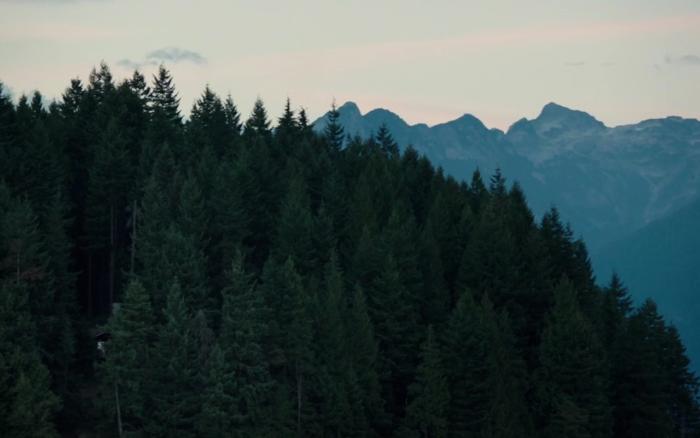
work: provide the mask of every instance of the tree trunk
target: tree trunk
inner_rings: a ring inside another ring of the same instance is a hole
[[[16,256],[16,284],[19,285],[21,276],[20,261],[21,257],[20,256],[20,252],[21,252],[18,248]]]
[[[118,432],[118,436],[121,438],[123,435],[123,431],[121,414],[119,394],[117,381],[115,381],[114,386],[115,396],[116,410],[117,418]]]
[[[93,292],[92,287],[93,283],[92,276],[93,272],[92,271],[92,252],[88,250],[88,283],[87,287],[88,309],[88,316],[92,318],[93,312]]]
[[[109,299],[108,308],[110,315],[112,311],[112,304],[114,300],[114,293],[115,259],[115,231],[114,208],[113,204],[110,208],[110,235],[109,270],[109,284],[108,288],[109,292]]]
[[[137,203],[134,199],[132,213],[132,225],[131,248],[130,273],[129,275],[133,277],[135,269],[136,240],[137,236]]]
[[[302,376],[298,369],[298,365],[296,375],[297,379],[297,435],[302,437],[301,428],[301,421],[302,399],[302,387],[303,383],[302,380]]]

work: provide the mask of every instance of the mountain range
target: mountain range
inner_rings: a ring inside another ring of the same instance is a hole
[[[634,124],[609,127],[589,114],[554,103],[546,104],[535,119],[520,119],[506,131],[488,128],[475,116],[467,114],[448,122],[431,126],[424,124],[408,124],[398,115],[386,109],[375,109],[363,115],[355,103],[347,102],[338,108],[339,120],[348,136],[370,137],[384,124],[402,149],[411,146],[456,179],[469,180],[477,167],[486,178],[498,167],[509,180],[519,182],[524,189],[531,207],[538,217],[552,206],[556,206],[562,216],[587,243],[600,283],[606,283],[614,269],[629,284],[633,297],[639,302],[646,297],[654,298],[668,318],[678,326],[696,366],[700,361],[700,311],[697,296],[700,285],[700,189],[700,121],[673,116],[647,120]],[[328,113],[314,122],[314,129],[323,131],[328,121]]]

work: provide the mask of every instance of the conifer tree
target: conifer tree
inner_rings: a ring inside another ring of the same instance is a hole
[[[50,391],[50,376],[39,355],[35,329],[29,309],[27,289],[20,284],[0,281],[0,391],[2,395],[0,399],[0,427],[4,436],[15,438],[30,436],[45,437],[53,437],[57,436],[53,420],[61,401]]]
[[[307,401],[311,387],[311,368],[314,360],[312,345],[312,320],[309,313],[310,297],[303,285],[302,279],[297,272],[292,259],[288,258],[282,265],[274,257],[270,257],[265,266],[263,274],[263,288],[266,302],[270,309],[270,329],[268,341],[268,358],[274,377],[287,387],[284,391],[278,392],[275,397],[290,397],[274,401],[279,406],[288,405],[284,411],[286,418],[277,420],[285,424],[291,424],[297,433],[303,434],[308,422],[314,415],[312,407]]]
[[[301,134],[302,138],[307,138],[312,136],[313,130],[313,124],[309,122],[309,120],[305,109],[302,107],[299,111],[298,122],[299,130]]]
[[[201,397],[202,401],[201,411],[195,423],[197,436],[204,438],[216,438],[229,435],[234,431],[232,424],[233,419],[231,413],[236,410],[235,401],[231,387],[235,381],[235,374],[231,373],[231,368],[227,362],[221,349],[218,344],[213,347],[208,359],[204,375],[204,390]]]
[[[352,296],[351,306],[348,319],[348,333],[353,333],[348,339],[348,349],[352,364],[353,371],[360,391],[360,397],[364,415],[369,425],[375,429],[385,426],[386,421],[378,373],[379,361],[379,354],[377,342],[375,338],[373,325],[370,318],[364,293],[361,288],[356,287]]]
[[[484,327],[480,309],[469,291],[465,291],[460,298],[451,316],[444,335],[444,360],[446,364],[450,364],[446,372],[451,398],[448,411],[448,423],[451,436],[477,436],[485,427],[489,403],[489,395],[487,381],[489,374],[487,359],[488,344],[487,333]]]
[[[160,65],[157,73],[153,77],[153,83],[149,99],[149,106],[151,118],[151,122],[146,138],[147,144],[144,149],[152,149],[150,162],[154,160],[160,147],[165,143],[169,144],[171,148],[180,152],[180,148],[182,139],[182,118],[179,107],[180,100],[173,84],[173,78],[170,72],[166,69],[164,65]]]
[[[376,134],[375,140],[379,145],[382,151],[390,158],[395,159],[399,157],[399,150],[398,145],[395,141],[388,128],[386,124],[382,124]]]
[[[121,433],[140,433],[148,422],[150,415],[149,409],[151,384],[153,373],[153,348],[155,336],[155,321],[149,294],[138,280],[131,280],[127,287],[119,310],[113,314],[108,324],[108,328],[112,338],[109,343],[105,354],[106,358],[103,369],[103,393],[104,403],[110,413],[109,417],[114,419],[114,429]]]
[[[147,83],[144,75],[136,68],[133,73],[131,78],[127,80],[128,87],[139,97],[142,102],[147,102],[151,92],[151,90]]]
[[[417,313],[412,305],[406,289],[401,282],[397,265],[392,256],[388,255],[383,263],[383,268],[374,286],[371,290],[369,307],[379,344],[382,359],[380,376],[383,388],[383,394],[389,410],[394,416],[394,421],[398,421],[403,415],[407,394],[407,387],[411,382],[417,361],[415,353],[420,335],[415,332]]]
[[[91,251],[104,252],[109,274],[107,283],[108,295],[107,309],[111,308],[111,304],[114,300],[116,284],[118,280],[117,276],[119,272],[118,260],[126,238],[122,234],[126,206],[128,201],[126,197],[128,193],[123,189],[130,183],[131,175],[127,147],[119,131],[116,121],[112,118],[96,150],[93,164],[90,168],[86,215],[86,228],[88,244]]]
[[[344,290],[344,280],[339,269],[336,255],[333,253],[325,268],[324,285],[317,298],[316,322],[317,340],[316,345],[317,351],[315,356],[320,397],[319,415],[326,434],[340,436],[348,435],[353,430],[351,401],[349,395],[352,383],[350,376],[351,368],[348,367],[347,352],[347,333],[343,316],[347,308],[347,303]]]
[[[516,349],[515,340],[511,330],[507,313],[497,314],[486,294],[481,302],[481,323],[484,330],[487,348],[486,361],[488,376],[486,380],[488,395],[487,413],[484,425],[481,430],[482,436],[487,436],[503,438],[512,438],[532,436],[532,424],[526,401],[526,380],[527,376],[524,362],[520,357]]]
[[[220,346],[226,366],[214,364],[218,369],[218,373],[235,376],[231,382],[220,382],[223,386],[221,396],[231,398],[230,423],[245,436],[254,436],[256,432],[266,428],[265,408],[270,396],[272,381],[265,353],[264,342],[268,335],[267,321],[269,313],[261,292],[256,286],[251,275],[246,272],[242,253],[239,249],[234,255],[228,275],[226,287],[222,290],[223,302],[221,311]]]
[[[207,85],[201,96],[194,104],[191,113],[190,120],[187,126],[190,147],[197,151],[202,149],[206,146],[212,147],[215,152],[217,157],[223,156],[229,146],[232,139],[230,136],[232,130],[226,117],[233,117],[233,114],[227,116],[225,107],[220,98]],[[228,109],[231,110],[235,109],[235,107]]]
[[[179,283],[176,278],[171,284],[164,312],[165,323],[158,328],[153,349],[153,369],[155,373],[148,396],[153,399],[153,409],[147,421],[146,430],[150,435],[169,436],[193,436],[193,423],[199,414],[200,394],[196,389],[198,385],[198,368],[195,354],[196,346],[191,328],[191,318]]]
[[[324,136],[329,143],[333,151],[339,151],[343,147],[344,139],[344,129],[339,121],[340,115],[336,107],[335,101],[334,101],[328,114],[328,120],[325,128],[324,129]]]
[[[250,116],[245,124],[244,134],[250,138],[256,138],[265,140],[269,139],[271,135],[270,126],[270,122],[263,102],[259,97],[255,102]]]
[[[581,312],[573,285],[566,279],[562,279],[555,291],[555,303],[543,334],[540,349],[540,368],[538,372],[538,387],[542,426],[541,433],[547,436],[575,436],[598,437],[609,436],[611,428],[610,406],[607,396],[607,383],[604,352],[594,328]]]
[[[403,427],[408,432],[405,436],[428,437],[448,437],[448,425],[447,414],[449,403],[448,381],[445,377],[439,349],[435,337],[432,326],[429,326],[426,340],[424,341],[421,351],[421,362],[417,370],[416,380],[409,389],[409,397],[413,400],[409,402]]]
[[[249,235],[249,226],[250,220],[248,210],[244,204],[244,197],[246,169],[241,168],[243,163],[234,161],[230,158],[223,158],[215,170],[214,185],[217,189],[215,195],[208,197],[207,210],[211,213],[209,217],[210,225],[210,255],[209,260],[212,267],[214,283],[218,289],[224,286],[224,274],[239,247]]]
[[[286,147],[290,146],[296,135],[298,130],[298,124],[294,112],[291,108],[290,98],[287,98],[283,114],[279,119],[275,133],[281,144]]]
[[[293,259],[298,272],[304,274],[308,273],[311,267],[309,262],[313,254],[312,240],[313,220],[311,215],[308,196],[305,182],[300,174],[294,174],[289,182],[288,191],[282,203],[274,243],[273,254],[280,260],[286,260],[289,256]]]
[[[229,138],[233,140],[237,139],[241,135],[242,125],[240,119],[240,114],[231,96],[228,95],[224,103],[224,110],[226,126],[228,131]]]

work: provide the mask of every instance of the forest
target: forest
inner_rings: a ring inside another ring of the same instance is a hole
[[[385,126],[370,139],[350,138],[338,122],[334,104],[325,131],[315,133],[305,111],[287,103],[284,113],[274,121],[260,99],[246,118],[230,96],[222,98],[207,86],[185,118],[171,73],[162,65],[151,79],[138,72],[118,83],[104,62],[83,81],[74,78],[58,101],[47,102],[39,92],[13,100],[0,87],[0,434],[4,437],[503,437],[700,437],[698,386],[676,328],[664,320],[653,301],[633,303],[621,278],[595,279],[585,244],[552,208],[539,220],[532,215],[521,187],[499,172],[483,176],[468,168],[462,180],[449,177],[410,147],[401,151]]]

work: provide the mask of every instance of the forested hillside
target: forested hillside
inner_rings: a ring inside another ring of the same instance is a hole
[[[380,129],[372,138],[347,141],[334,109],[324,132],[315,134],[304,111],[288,107],[275,121],[259,100],[246,118],[230,97],[223,99],[207,87],[184,120],[171,74],[162,66],[151,82],[138,72],[118,84],[103,64],[84,83],[73,79],[59,102],[45,102],[38,93],[14,103],[0,92],[0,431],[4,437],[92,436],[273,437],[301,436],[496,437],[686,437],[700,434],[697,386],[676,329],[663,320],[651,300],[634,309],[622,281],[614,276],[603,287],[596,285],[586,247],[552,209],[536,222],[522,190],[497,171],[487,178],[475,173],[466,184],[447,176],[411,148],[401,152],[388,129]]]

